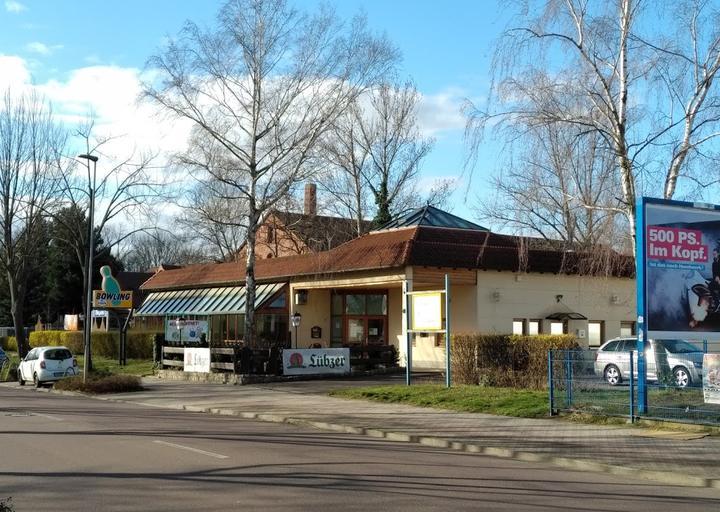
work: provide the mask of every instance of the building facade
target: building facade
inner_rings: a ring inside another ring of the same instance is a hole
[[[285,257],[260,259],[256,262],[258,343],[326,347],[395,345],[404,365],[406,349],[405,292],[441,289],[447,273],[450,281],[451,332],[539,334],[573,333],[583,345],[593,347],[614,336],[634,333],[635,292],[632,259],[609,252],[603,256],[602,272],[598,272],[598,253],[586,254],[544,246],[541,242],[493,233],[485,228],[432,207],[425,207],[374,231],[326,251]],[[244,265],[238,262],[192,266],[158,273],[142,285],[148,296],[137,314],[172,319],[181,317],[206,320],[211,342],[241,340],[244,317]],[[444,365],[444,341],[441,334],[413,333],[413,366],[438,369]],[[289,327],[289,318],[299,313],[301,320],[296,332]]]

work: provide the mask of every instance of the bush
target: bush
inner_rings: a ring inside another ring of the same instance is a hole
[[[14,336],[10,336],[6,337],[0,337],[0,346],[3,350],[8,351],[17,352],[17,342]]]
[[[142,391],[141,378],[133,375],[116,375],[100,376],[94,375],[84,383],[82,376],[77,376],[64,379],[59,381],[54,384],[54,388],[59,390],[78,391],[86,393],[99,394]]]
[[[547,385],[547,354],[549,349],[564,349],[577,348],[578,344],[573,336],[563,335],[547,335],[527,336],[492,334],[459,334],[452,337],[452,365],[455,381],[460,384],[471,384],[528,389],[545,389]]]
[[[79,331],[49,331],[35,331],[30,333],[30,347],[49,346],[65,346],[76,355],[84,352],[83,332]],[[127,358],[132,359],[151,359],[155,332],[132,332],[127,334]],[[94,331],[91,337],[92,353],[98,356],[112,358],[118,358],[119,342],[119,332],[102,332]]]

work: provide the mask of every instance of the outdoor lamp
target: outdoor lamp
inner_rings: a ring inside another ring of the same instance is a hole
[[[301,322],[302,315],[298,312],[295,312],[291,317],[291,321],[292,325],[295,329],[295,348],[298,348],[298,328]]]

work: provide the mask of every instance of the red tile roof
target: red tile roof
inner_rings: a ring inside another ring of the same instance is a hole
[[[320,276],[354,271],[399,268],[407,265],[452,268],[558,273],[590,274],[598,271],[592,266],[603,262],[602,269],[612,275],[631,278],[633,271],[632,259],[609,250],[607,261],[597,258],[597,251],[592,255],[552,248],[542,241],[492,233],[484,231],[417,226],[369,233],[325,252],[278,258],[256,260],[256,279],[260,281],[276,281],[296,276]],[[244,262],[192,265],[178,269],[159,272],[141,286],[146,290],[173,289],[236,284],[244,282]]]

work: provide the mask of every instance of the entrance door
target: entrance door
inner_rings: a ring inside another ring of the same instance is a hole
[[[364,346],[371,345],[384,345],[387,343],[386,330],[386,317],[347,317],[346,324],[347,342],[352,345],[360,345]]]

